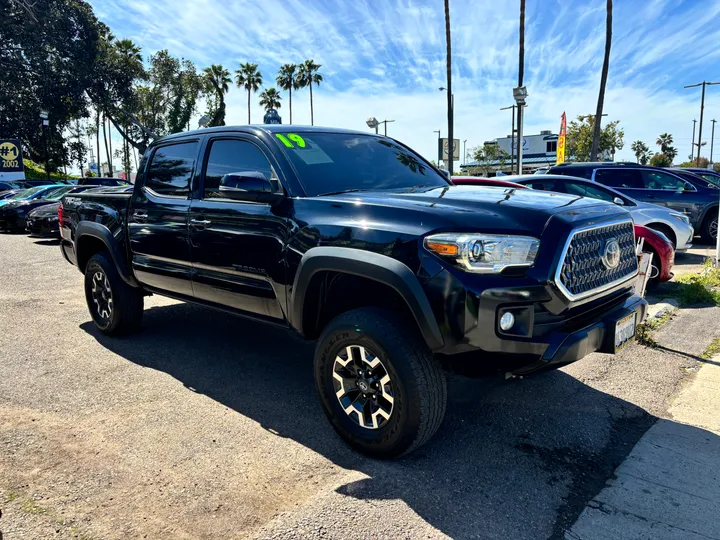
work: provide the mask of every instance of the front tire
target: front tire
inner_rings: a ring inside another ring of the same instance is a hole
[[[416,328],[402,319],[400,315],[389,310],[377,308],[360,308],[339,315],[326,326],[317,342],[314,369],[316,387],[326,414],[334,428],[347,443],[358,451],[375,458],[390,459],[412,452],[426,442],[438,429],[444,416],[447,398],[445,376]]]
[[[707,216],[703,224],[702,236],[705,241],[709,243],[715,243],[717,238],[718,226],[718,214],[717,209],[711,210],[710,211],[711,214]]]
[[[86,301],[93,320],[100,332],[107,335],[119,335],[136,331],[140,326],[144,309],[142,291],[129,285],[123,281],[108,254],[104,253],[97,253],[90,258],[85,270],[85,289]]]

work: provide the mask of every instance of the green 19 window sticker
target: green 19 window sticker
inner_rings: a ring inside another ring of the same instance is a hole
[[[294,133],[290,133],[286,136],[283,134],[278,133],[276,136],[286,147],[291,148],[295,148],[293,141],[299,148],[305,148],[306,144],[305,140],[299,135]]]

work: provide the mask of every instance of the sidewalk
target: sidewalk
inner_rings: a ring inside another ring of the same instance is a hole
[[[681,540],[720,539],[720,406],[720,354],[703,364],[692,383],[682,390],[669,412],[673,420],[659,420],[640,440],[603,489],[587,506],[571,529],[565,535],[566,540],[621,540],[626,539]]]

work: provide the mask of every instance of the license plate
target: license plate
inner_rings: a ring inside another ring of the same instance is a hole
[[[616,322],[615,335],[615,347],[617,351],[619,349],[628,342],[635,336],[636,326],[636,314],[634,313]]]

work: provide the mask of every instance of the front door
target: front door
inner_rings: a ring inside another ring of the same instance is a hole
[[[128,224],[133,272],[140,282],[152,288],[188,297],[192,296],[191,263],[187,221],[190,204],[191,181],[199,149],[199,141],[195,140],[159,146],[153,151],[149,162],[136,181],[142,183],[142,189],[134,191],[128,213]]]
[[[669,173],[652,169],[641,170],[641,174],[645,188],[655,197],[660,200],[654,204],[661,204],[679,213],[687,215],[692,223],[697,223],[700,218],[700,210],[702,206],[702,200],[696,187],[679,177]]]
[[[199,198],[193,200],[190,208],[189,225],[193,270],[193,289],[196,298],[246,312],[250,315],[283,319],[285,284],[284,246],[286,242],[288,218],[281,214],[289,201],[274,206],[264,203],[233,200],[220,190],[221,180],[225,175],[240,172],[261,173],[281,190],[280,185],[269,157],[259,141],[249,136],[219,136],[209,140]]]

